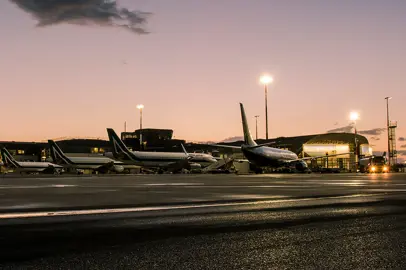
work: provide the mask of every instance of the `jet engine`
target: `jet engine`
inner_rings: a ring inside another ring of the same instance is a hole
[[[114,165],[114,171],[118,173],[122,173],[124,170],[124,166],[120,165]]]
[[[309,170],[307,165],[305,161],[301,160],[297,160],[299,161],[295,161],[291,163],[295,168],[297,170],[301,172],[305,172]]]
[[[201,169],[202,166],[198,163],[190,163],[190,168],[193,169]]]

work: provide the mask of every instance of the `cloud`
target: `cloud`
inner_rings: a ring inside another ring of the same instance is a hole
[[[352,125],[350,125],[346,126],[337,128],[327,131],[327,133],[350,133],[352,131],[353,127]]]
[[[401,141],[406,141],[406,138],[404,137],[399,137],[398,140]]]
[[[224,143],[233,142],[239,141],[243,141],[244,139],[244,137],[242,136],[232,136],[234,137],[230,137],[225,139],[220,142]]]
[[[400,148],[406,148],[406,144],[402,145],[401,144]]]
[[[42,27],[64,23],[80,25],[95,25],[109,27],[116,27],[125,29],[138,34],[146,34],[144,26],[147,21],[147,17],[149,13],[138,11],[131,11],[126,8],[119,7],[115,0],[8,0],[14,3],[20,8],[29,13],[38,21],[37,26]]]
[[[406,156],[406,150],[397,150],[398,157],[399,156]]]
[[[385,130],[386,132],[386,128],[374,128],[374,129],[358,131],[358,134],[365,135],[370,135],[374,136],[381,135]]]
[[[373,136],[369,138],[372,140],[378,141],[381,139],[379,137]]]

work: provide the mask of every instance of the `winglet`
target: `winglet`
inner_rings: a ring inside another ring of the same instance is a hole
[[[188,156],[188,154],[182,142],[181,145],[182,149],[186,156]]]
[[[186,159],[191,160],[193,159],[193,156],[190,156],[186,150],[182,142],[181,145],[182,149],[185,154]]]

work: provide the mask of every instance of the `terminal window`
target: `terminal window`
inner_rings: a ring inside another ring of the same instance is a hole
[[[99,153],[104,153],[105,151],[105,149],[103,148],[93,147],[95,148],[91,148],[91,153],[95,154],[96,152],[96,154]]]

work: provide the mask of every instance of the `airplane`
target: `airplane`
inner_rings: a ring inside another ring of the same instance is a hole
[[[240,147],[237,146],[221,145],[216,144],[211,146],[223,147],[226,148],[240,149],[251,164],[261,168],[262,167],[278,168],[285,167],[293,167],[297,170],[301,172],[310,172],[310,171],[305,160],[309,160],[321,158],[325,158],[325,156],[309,157],[299,159],[296,153],[292,152],[292,151],[269,147],[273,143],[267,143],[258,145],[253,139],[249,129],[244,107],[242,103],[240,103],[240,106],[242,122],[244,138],[244,144]],[[349,154],[350,153],[343,153],[339,154],[329,155],[329,157],[334,156]]]
[[[142,167],[164,169],[174,172],[183,169],[201,169],[201,168],[217,161],[214,157],[208,154],[198,153],[187,153],[183,145],[182,144],[183,153],[179,152],[157,152],[135,151],[130,151],[112,128],[107,128],[109,138],[113,151],[112,155],[118,160],[128,163],[136,164]]]
[[[67,157],[64,153],[56,143],[52,140],[48,140],[50,148],[51,156],[54,162],[58,164],[68,168],[83,169],[88,169],[104,174],[109,172],[113,172],[120,173],[127,169],[134,169],[139,167],[137,166],[125,164],[119,161],[114,160],[110,158],[102,156],[98,157]]]
[[[26,173],[33,173],[37,172],[46,173],[52,173],[50,174],[56,173],[61,170],[63,169],[63,167],[59,165],[47,162],[26,162],[16,161],[6,148],[2,147],[4,148],[1,148],[1,153],[3,164],[4,166],[8,168],[13,169],[21,173],[25,172]]]

